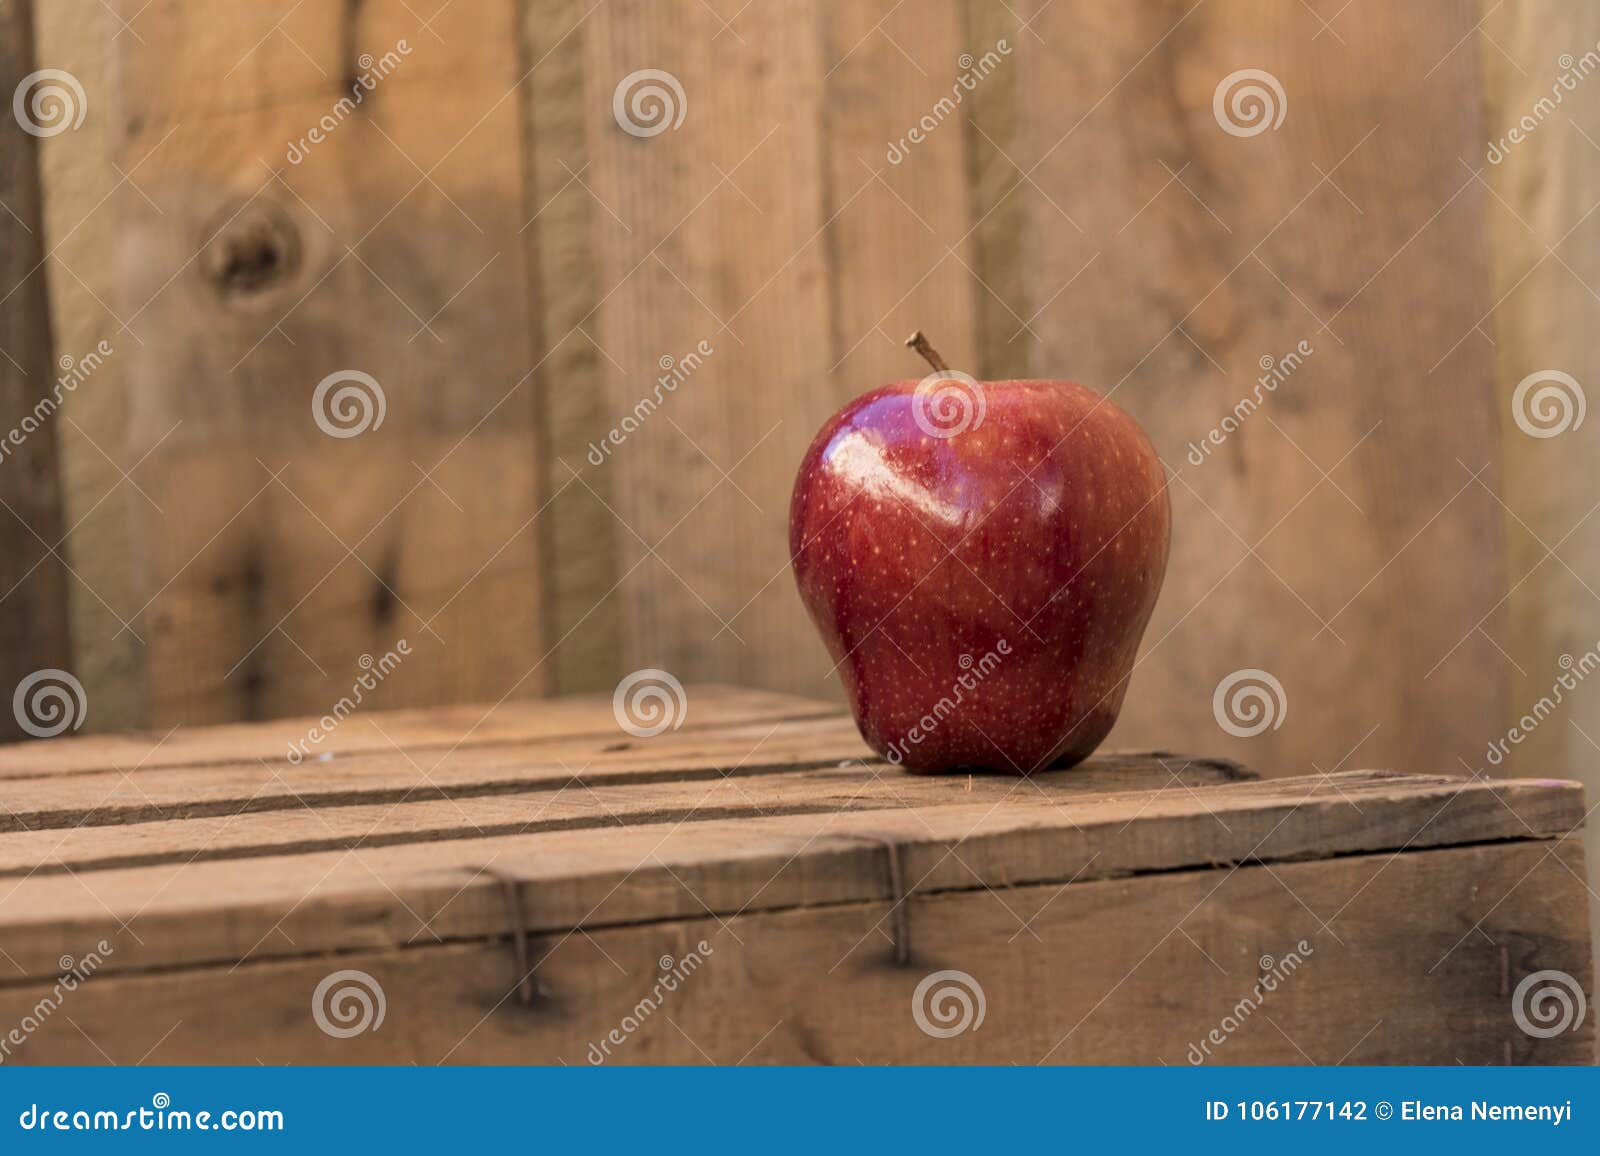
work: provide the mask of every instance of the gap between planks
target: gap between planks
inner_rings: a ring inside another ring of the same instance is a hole
[[[375,752],[286,767],[262,762],[232,766],[171,768],[132,776],[120,771],[8,782],[4,785],[0,833],[85,826],[103,826],[366,804],[401,804],[410,799],[451,799],[641,783],[754,777],[809,768],[856,765],[874,774],[891,769],[866,747],[847,716],[738,727],[712,734],[661,736],[639,749],[615,750],[610,743],[561,747],[463,748],[444,752],[428,767],[407,752]],[[1107,789],[1144,782],[1138,776],[1154,777],[1155,785],[1234,781],[1252,776],[1233,762],[1156,753],[1149,755],[1108,752],[1062,774],[1061,780],[1079,789]],[[915,778],[890,771],[898,781],[913,782]],[[1035,781],[1056,780],[1049,772]]]
[[[345,804],[322,799],[315,808],[300,795],[278,808],[210,807],[203,812],[105,815],[98,824],[70,809],[23,814],[20,799],[10,801],[15,829],[0,835],[0,878],[178,862],[211,861],[608,826],[633,826],[778,815],[1012,801],[1062,804],[1076,799],[1108,803],[1144,791],[1209,789],[1235,781],[1236,768],[1209,760],[1109,755],[1074,769],[1032,777],[908,776],[887,765],[832,759],[739,767],[736,772],[699,766],[609,785],[605,776],[536,785],[520,780],[465,794],[442,795],[437,787],[405,792],[428,796],[412,800],[377,791]]]
[[[349,715],[307,759],[380,755],[590,742],[631,747],[642,741],[621,730],[609,695],[583,695],[551,700],[518,701],[385,711],[364,711]],[[0,745],[0,780],[65,777],[99,773],[218,768],[267,762],[289,766],[288,749],[323,719],[306,715],[264,722],[173,728],[165,733],[143,732],[102,736],[75,736]],[[784,694],[716,684],[698,684],[686,688],[687,707],[677,727],[657,739],[703,734],[737,726],[844,717],[839,706]]]
[[[1212,808],[1197,808],[1186,791],[1158,791],[1058,805],[994,803],[678,823],[669,827],[616,827],[284,856],[222,864],[190,863],[19,880],[0,896],[0,920],[9,953],[27,976],[52,975],[57,957],[105,937],[118,943],[109,970],[377,948],[506,934],[503,879],[524,889],[527,930],[535,932],[886,898],[883,839],[898,844],[908,892],[1006,888],[1259,861],[1268,862],[1503,841],[1556,840],[1582,824],[1582,792],[1576,784],[1419,779],[1368,774],[1369,783],[1278,780],[1207,789]]]

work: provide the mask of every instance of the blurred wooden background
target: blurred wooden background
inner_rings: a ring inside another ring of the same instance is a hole
[[[6,606],[8,640],[66,598],[71,649],[58,659],[38,640],[11,648],[18,672],[60,663],[83,682],[92,730],[319,713],[349,689],[360,659],[407,637],[415,652],[372,699],[382,707],[606,688],[638,667],[827,697],[839,693],[786,573],[786,503],[799,455],[827,414],[865,387],[920,371],[899,340],[921,326],[954,364],[982,376],[1070,376],[1109,391],[1150,430],[1171,472],[1176,548],[1115,743],[1228,753],[1274,774],[1361,766],[1599,776],[1600,689],[1580,687],[1497,767],[1485,753],[1600,636],[1595,426],[1531,438],[1512,420],[1512,390],[1537,370],[1593,380],[1592,324],[1600,303],[1600,80],[1583,78],[1498,165],[1485,154],[1600,38],[1600,9],[1572,2],[979,1],[287,0],[51,0],[37,7],[33,66],[70,72],[88,109],[80,127],[38,140],[9,133],[12,156],[39,150],[41,217],[7,192],[7,348],[22,379],[44,371],[18,354],[17,307],[33,292],[52,312],[54,359],[114,347],[58,413],[60,525],[6,462],[7,558],[46,559]],[[326,437],[311,420],[317,383],[347,369],[372,375],[385,392],[384,424],[352,439]],[[1288,702],[1279,726],[1251,739],[1225,734],[1212,713],[1218,681],[1244,667],[1271,671]],[[612,106],[618,83],[641,68],[670,72],[684,92],[682,124],[650,137],[623,132]],[[1223,131],[1213,96],[1241,69],[1270,72],[1284,90],[1283,123],[1252,136]],[[1314,351],[1198,466],[1189,453],[1301,341]],[[703,341],[712,350],[598,466],[589,451]],[[296,164],[287,151],[401,41],[397,65]],[[934,111],[964,71],[993,51],[998,61],[947,118]],[[887,151],[928,114],[939,122],[895,164]]]

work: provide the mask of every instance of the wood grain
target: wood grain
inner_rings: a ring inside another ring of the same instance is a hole
[[[570,463],[582,473],[611,472],[625,607],[625,662],[666,666],[686,678],[717,668],[729,679],[813,695],[837,693],[824,652],[794,595],[787,565],[786,513],[796,464],[817,428],[842,402],[886,378],[919,375],[919,366],[898,342],[916,324],[936,333],[950,358],[969,365],[975,350],[974,294],[966,232],[964,137],[954,123],[898,168],[886,161],[885,148],[950,90],[963,44],[957,7],[948,0],[907,9],[877,0],[869,4],[749,6],[726,29],[708,6],[621,3],[597,11],[586,28],[587,72],[601,95],[638,68],[660,68],[683,79],[688,110],[680,128],[641,140],[620,130],[607,101],[591,99],[588,140],[597,199],[611,211],[596,216],[603,294],[596,316],[614,425],[649,393],[661,357],[680,357],[704,338],[716,350],[601,467]]]
[[[22,680],[42,668],[60,668],[69,664],[66,570],[59,552],[63,531],[55,414],[62,399],[77,387],[71,363],[58,367],[53,356],[46,286],[46,264],[36,140],[13,115],[4,119],[0,159],[0,322],[0,438],[4,438],[4,469],[0,471],[0,662],[0,688],[8,698]],[[36,100],[52,83],[35,81],[22,92],[23,80],[34,72],[32,0],[17,0],[0,8],[0,89]],[[83,97],[66,93],[64,104],[46,99],[38,123],[52,133],[61,117],[63,130],[86,111]],[[21,738],[24,733],[15,712],[0,712],[0,739]],[[74,703],[69,717],[77,718],[84,710]]]
[[[1030,373],[1071,376],[1103,388],[1149,430],[1172,476],[1174,542],[1168,577],[1115,739],[1139,744],[1160,732],[1192,744],[1202,734],[1269,767],[1330,769],[1348,756],[1418,769],[1451,768],[1482,749],[1482,720],[1496,716],[1506,690],[1501,657],[1504,517],[1496,501],[1494,394],[1489,363],[1473,344],[1448,352],[1491,306],[1482,188],[1458,159],[1482,151],[1479,54],[1471,48],[1478,10],[1470,1],[1416,9],[1357,2],[1341,13],[1330,36],[1307,7],[1238,0],[1204,5],[1058,3],[1024,8],[1038,37],[1025,37],[1022,140],[1013,156],[1032,181],[1015,194],[1027,207],[1023,314],[1033,316]],[[1249,740],[1221,735],[1213,718],[1213,688],[1239,668],[1267,669],[1283,684],[1289,707],[1280,726]],[[1232,135],[1216,117],[1213,98],[1226,76],[1244,68],[1267,71],[1284,90],[1282,125],[1254,135]],[[1304,339],[1313,351],[1197,466],[1189,453],[1253,394],[1265,358],[1279,363]]]
[[[542,575],[548,638],[555,640],[553,689],[568,694],[613,685],[623,661],[620,552],[622,539],[605,506],[616,501],[611,471],[586,471],[587,447],[603,438],[616,419],[606,394],[605,359],[595,342],[597,309],[608,286],[601,286],[597,247],[608,211],[594,196],[586,130],[589,98],[582,45],[593,6],[580,0],[525,0],[520,4],[527,70],[522,87],[528,143],[529,199],[523,235],[529,239],[536,361],[532,380],[537,388],[542,453],[540,525],[545,559],[560,560]],[[586,486],[576,483],[562,463],[584,470]]]
[[[52,830],[224,817],[223,830],[235,831],[243,814],[367,804],[397,805],[412,799],[461,799],[535,791],[585,792],[604,785],[729,778],[771,774],[804,767],[848,766],[875,780],[888,773],[894,783],[901,777],[870,754],[847,721],[829,720],[786,727],[782,735],[767,722],[643,746],[594,741],[409,753],[405,751],[318,762],[302,767],[246,762],[134,774],[122,771],[78,775],[62,780],[23,780],[8,785],[8,814],[0,817],[0,831]],[[1067,773],[1037,775],[1033,783],[1067,782],[1078,789],[1218,782],[1249,775],[1226,761],[1133,753],[1106,753]],[[998,777],[986,788],[1008,793],[1018,789],[1016,778]],[[972,777],[955,776],[940,781],[965,785]]]
[[[131,511],[147,500],[133,487],[145,481],[136,459],[124,454],[126,423],[125,354],[141,340],[137,328],[123,328],[119,296],[121,272],[116,260],[122,196],[139,196],[123,177],[140,182],[143,167],[118,169],[112,144],[122,133],[112,112],[112,36],[97,33],[111,19],[98,0],[60,0],[34,7],[37,60],[74,75],[85,90],[90,110],[79,128],[41,141],[39,154],[44,230],[52,256],[45,271],[55,345],[78,363],[105,340],[114,350],[64,402],[56,424],[64,522],[70,530],[61,551],[77,576],[67,585],[72,669],[85,688],[91,706],[83,730],[109,732],[145,725],[148,710],[143,673],[145,646],[121,626],[140,604],[132,566]]]
[[[812,424],[845,398],[829,384],[829,317],[825,222],[831,213],[823,170],[821,7],[815,3],[749,7],[730,36],[707,7],[629,1],[597,10],[585,31],[585,72],[599,98],[587,102],[587,129],[595,195],[611,212],[596,216],[602,302],[595,314],[595,339],[606,359],[606,395],[613,429],[653,393],[665,359],[680,363],[703,342],[713,351],[601,465],[570,461],[583,486],[589,471],[611,473],[616,503],[605,513],[619,544],[625,664],[662,666],[687,679],[720,668],[734,681],[822,692],[820,656],[786,580],[784,522],[791,468]],[[647,138],[620,128],[608,98],[625,77],[652,67],[684,79],[686,111],[681,127]],[[766,614],[740,608],[762,590],[774,609]],[[790,673],[775,672],[780,652]]]
[[[1485,846],[1055,885],[917,896],[910,903],[913,955],[898,968],[884,936],[891,912],[883,900],[544,936],[528,944],[537,970],[537,999],[525,1008],[514,997],[518,967],[505,941],[455,943],[143,976],[98,975],[71,995],[74,1020],[92,1026],[92,1040],[56,1015],[10,1061],[26,1063],[275,1063],[1074,1063],[1181,1064],[1224,1023],[1232,1030],[1205,1062],[1232,1064],[1591,1063],[1594,1023],[1542,1040],[1517,1030],[1503,986],[1543,968],[1590,974],[1582,897],[1567,872],[1581,869],[1581,847],[1570,841]],[[386,1017],[379,1030],[338,1040],[317,1029],[308,1009],[314,989],[335,967],[365,971],[386,993]],[[977,1030],[938,1040],[917,1029],[911,1010],[922,977],[940,967],[964,970],[985,994],[985,1019]],[[663,965],[693,953],[699,965],[654,1014],[639,1013]],[[1294,953],[1296,964],[1254,1011],[1231,1020],[1264,972]],[[0,987],[0,1018],[21,1018],[46,988]],[[626,1023],[632,1030],[621,1044],[590,1052]],[[1395,920],[1396,911],[1427,911],[1427,924]]]
[[[199,861],[20,879],[0,888],[8,955],[25,975],[51,975],[58,957],[104,938],[116,945],[105,970],[198,965],[484,936],[506,926],[502,879],[518,881],[530,930],[546,931],[869,900],[887,895],[884,839],[896,842],[906,889],[917,893],[1054,883],[1245,862],[1279,862],[1381,851],[1397,855],[1428,847],[1566,836],[1582,821],[1582,793],[1571,783],[1493,783],[1353,773],[1349,775],[1207,787],[1202,798],[1189,787],[1083,796],[1037,794],[1023,783],[1000,801],[628,826],[617,825],[219,862]]]
[[[395,764],[389,785],[363,784],[359,775],[290,783],[275,774],[246,796],[241,785],[226,799],[207,781],[201,798],[158,803],[163,785],[139,783],[136,798],[107,799],[99,794],[85,811],[86,792],[53,807],[21,791],[3,825],[9,836],[0,843],[0,876],[22,876],[156,864],[244,858],[551,831],[740,818],[1039,799],[1057,802],[1142,791],[1180,792],[1232,781],[1236,769],[1207,760],[1142,756],[1105,757],[1024,783],[1003,777],[899,777],[889,765],[867,761],[860,742],[808,735],[802,745],[771,744],[752,734],[723,751],[644,761],[597,758],[576,770],[567,761],[462,781],[459,767],[407,775]]]
[[[311,729],[322,724],[324,716],[288,717],[267,722],[176,728],[165,731],[65,739],[47,744],[0,745],[0,780],[109,772],[151,772],[175,767],[214,768],[228,765],[289,762],[291,746],[300,742],[309,762],[379,753],[393,758],[500,745],[545,743],[568,744],[573,758],[595,751],[628,749],[636,743],[619,725],[611,694],[565,697],[558,702],[520,701],[397,711],[360,710],[347,716],[318,741],[306,742]],[[672,730],[657,737],[669,746],[679,734],[689,739],[704,730],[766,722],[768,729],[787,720],[841,716],[838,707],[773,692],[703,684],[688,689]]]
[[[288,13],[272,3],[121,5],[140,33],[119,39],[121,159],[150,156],[122,236],[127,307],[147,339],[130,357],[130,450],[149,454],[146,487],[155,503],[139,533],[146,597],[138,625],[148,645],[152,724],[250,719],[322,709],[349,689],[361,655],[381,656],[406,637],[418,651],[383,687],[388,706],[537,694],[543,687],[536,510],[538,472],[521,227],[524,217],[514,4],[503,1],[418,16],[402,5],[305,4]],[[383,419],[346,417],[359,436],[329,437],[314,419],[314,390],[332,374],[367,373],[384,396]],[[360,103],[340,108],[364,74]]]
[[[1478,765],[1487,738],[1471,721],[1505,709],[1502,647],[1537,681],[1555,653],[1584,639],[1578,612],[1552,614],[1551,586],[1592,596],[1486,492],[1504,464],[1517,517],[1552,544],[1584,514],[1549,488],[1582,471],[1542,466],[1580,441],[1541,442],[1470,481],[1499,439],[1510,388],[1543,356],[1583,366],[1557,339],[1583,330],[1584,226],[1486,321],[1504,325],[1497,394],[1484,383],[1487,340],[1471,328],[1581,216],[1588,94],[1489,178],[1503,206],[1462,168],[1492,134],[1478,111],[1486,67],[1491,107],[1519,116],[1560,50],[1592,41],[1580,13],[1552,4],[1490,13],[1491,48],[1471,31],[1492,5],[1447,4],[1429,17],[1359,1],[1324,28],[1305,7],[1125,5],[809,4],[779,14],[678,2],[633,7],[529,0],[514,6],[518,39],[443,22],[448,47],[427,34],[398,76],[391,91],[429,89],[485,40],[487,69],[524,86],[473,135],[498,142],[480,169],[509,213],[472,208],[459,173],[434,176],[482,224],[519,230],[529,261],[507,251],[457,303],[501,322],[492,341],[451,331],[473,377],[488,348],[525,341],[535,462],[510,445],[443,488],[533,490],[533,506],[473,513],[482,533],[462,550],[405,554],[404,542],[460,529],[456,510],[426,482],[356,556],[382,576],[396,548],[425,587],[458,555],[487,554],[547,501],[537,582],[513,581],[543,646],[521,647],[508,683],[562,639],[543,667],[560,686],[601,689],[623,669],[660,662],[680,673],[833,693],[784,571],[783,512],[798,451],[827,411],[867,385],[916,371],[893,345],[908,322],[936,331],[949,356],[989,374],[1069,373],[1110,389],[1151,428],[1178,473],[1179,549],[1119,743],[1225,744],[1208,711],[1218,677],[1250,664],[1277,672],[1294,705],[1284,727],[1251,743],[1252,761],[1283,772],[1333,766],[1370,733],[1355,757],[1408,766]],[[68,351],[86,349],[121,313],[141,339],[174,325],[186,346],[140,354],[158,369],[109,376],[73,420],[114,455],[127,394],[138,430],[126,466],[158,435],[142,380],[221,379],[229,388],[187,387],[221,412],[186,423],[134,477],[161,505],[198,503],[192,534],[133,494],[95,505],[120,478],[92,444],[68,435],[69,506],[94,515],[70,544],[74,566],[119,615],[130,616],[271,476],[251,465],[262,442],[303,427],[304,397],[276,408],[301,354],[276,334],[236,372],[226,372],[278,313],[243,319],[203,298],[204,341],[186,321],[144,304],[108,291],[121,214],[140,232],[155,214],[112,163],[162,204],[212,135],[232,157],[276,134],[248,109],[291,97],[319,116],[338,88],[318,73],[341,5],[308,0],[276,34],[268,4],[235,5],[241,47],[161,6],[120,8],[137,34],[116,32],[96,0],[62,0],[40,15],[51,60],[79,71],[101,116],[47,145],[53,233],[74,273],[53,279]],[[333,688],[361,646],[391,640],[370,629],[374,578],[274,483],[162,598],[180,603],[167,653],[231,649],[220,675],[297,600],[252,602],[250,590],[339,570],[258,652],[280,690],[240,691],[251,664],[189,696],[211,714],[321,709],[308,687]],[[176,719],[172,681],[145,676],[146,648],[77,586],[74,616],[98,726]],[[461,281],[480,236],[426,184],[360,252],[415,307],[425,295],[367,252],[381,240],[403,265],[458,250]],[[296,192],[317,168],[366,171],[350,189],[394,200],[418,175],[379,134],[351,124],[285,177]],[[1241,140],[1216,127],[1210,100],[1220,77],[1245,66],[1269,68],[1287,87],[1290,112],[1279,131]],[[583,454],[650,389],[661,355],[678,357],[705,336],[719,351],[617,457],[596,470]],[[1269,407],[1197,469],[1183,455],[1249,391],[1259,356],[1279,356],[1304,337],[1318,350]],[[630,70],[673,70],[689,97],[683,126],[646,140],[617,128],[609,97]],[[900,166],[882,153],[948,91],[963,52],[980,54],[1004,36],[1015,52]],[[124,133],[100,74],[129,68],[143,97],[174,109],[192,93],[219,109],[163,143],[168,118]],[[451,646],[427,668],[452,696],[505,689],[470,666],[499,664],[505,650]],[[319,292],[373,292],[373,339],[417,324],[350,259]],[[417,142],[374,120],[420,160],[439,118],[406,112]],[[1504,255],[1496,291],[1485,292],[1484,204]],[[404,6],[365,7],[373,38],[404,33]],[[365,488],[348,502],[351,542],[379,515]],[[293,322],[323,321],[316,294],[284,325],[289,338],[326,348]],[[341,453],[313,478],[391,471]],[[310,239],[326,233],[277,185],[274,195]],[[1587,744],[1568,726],[1570,743],[1537,766],[1576,765]],[[231,343],[221,367],[191,364],[188,348]],[[367,354],[332,318],[334,356]],[[1561,548],[1583,574],[1583,529]],[[140,72],[138,39],[167,46]],[[423,688],[401,680],[394,700],[422,702]],[[432,366],[430,379],[458,388],[457,368]],[[293,574],[252,567],[279,552]],[[206,217],[184,238],[183,257],[205,236]]]
[[[1516,389],[1526,377],[1549,369],[1571,374],[1594,402],[1600,355],[1591,340],[1600,283],[1600,216],[1595,213],[1600,188],[1600,88],[1579,80],[1571,91],[1558,86],[1566,57],[1581,57],[1600,41],[1600,9],[1538,0],[1502,9],[1483,4],[1484,36],[1496,46],[1484,50],[1487,113],[1486,140],[1467,159],[1493,192],[1487,213],[1494,260],[1494,312],[1462,344],[1495,364],[1501,486],[1507,538],[1507,588],[1504,592],[1509,693],[1496,727],[1469,758],[1471,766],[1487,765],[1493,743],[1516,727],[1519,741],[1505,743],[1499,773],[1538,774],[1556,768],[1600,790],[1597,753],[1590,737],[1600,737],[1600,697],[1592,687],[1558,688],[1557,684],[1600,640],[1600,612],[1593,575],[1600,571],[1600,524],[1593,516],[1596,419],[1550,437],[1532,437],[1517,421]],[[1522,720],[1555,697],[1559,692],[1561,717],[1531,729]],[[1591,875],[1591,919],[1600,918],[1599,875]],[[1536,129],[1514,143],[1508,135],[1533,115]],[[1534,421],[1525,403],[1521,411],[1534,431],[1552,428],[1552,421]],[[1587,835],[1592,872],[1599,853],[1592,830]],[[1550,115],[1542,110],[1556,91],[1562,100]]]
[[[571,1061],[617,1023],[647,1020],[636,987],[692,958],[696,972],[681,987],[717,1014],[673,1007],[673,1036],[644,1030],[618,1062],[683,1061],[683,1039],[709,1061],[752,1028],[776,1058],[814,1062],[1278,1062],[1339,1056],[1386,1062],[1574,1062],[1593,1053],[1589,1022],[1548,1041],[1509,1032],[1511,978],[1555,967],[1588,981],[1590,963],[1578,828],[1586,815],[1577,783],[1366,771],[1262,780],[1230,761],[1157,752],[1101,753],[1074,768],[1031,776],[911,776],[876,760],[838,709],[770,692],[689,686],[683,727],[625,739],[608,697],[366,715],[335,756],[298,763],[263,757],[285,722],[193,730],[175,756],[146,740],[79,739],[51,769],[9,777],[0,840],[0,1013],[31,1026],[6,1062],[78,1060],[81,1040],[111,1060],[150,1032],[172,1059]],[[953,969],[987,991],[988,1025],[934,1052],[898,989]],[[381,990],[390,1034],[333,1054],[306,1003],[334,972]],[[70,1036],[47,1014],[64,958],[92,962],[92,978],[74,988]],[[1270,1037],[1237,1008],[1288,958],[1296,971],[1273,993]],[[144,741],[149,767],[117,762]]]

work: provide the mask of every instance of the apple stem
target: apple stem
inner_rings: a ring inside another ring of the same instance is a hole
[[[927,360],[936,372],[947,372],[949,368],[947,364],[932,346],[922,331],[917,330],[903,343],[908,347],[914,350]]]

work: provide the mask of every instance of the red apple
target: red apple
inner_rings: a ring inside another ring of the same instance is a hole
[[[1083,385],[1053,380],[976,381],[945,368],[918,333],[909,342],[931,360],[937,372],[922,380],[894,382],[855,399],[831,418],[815,438],[799,469],[790,512],[791,557],[801,596],[835,661],[863,738],[885,758],[917,771],[982,769],[1021,774],[1080,762],[1105,738],[1118,716],[1140,641],[1157,599],[1168,556],[1171,518],[1163,466],[1145,433],[1125,411]]]

